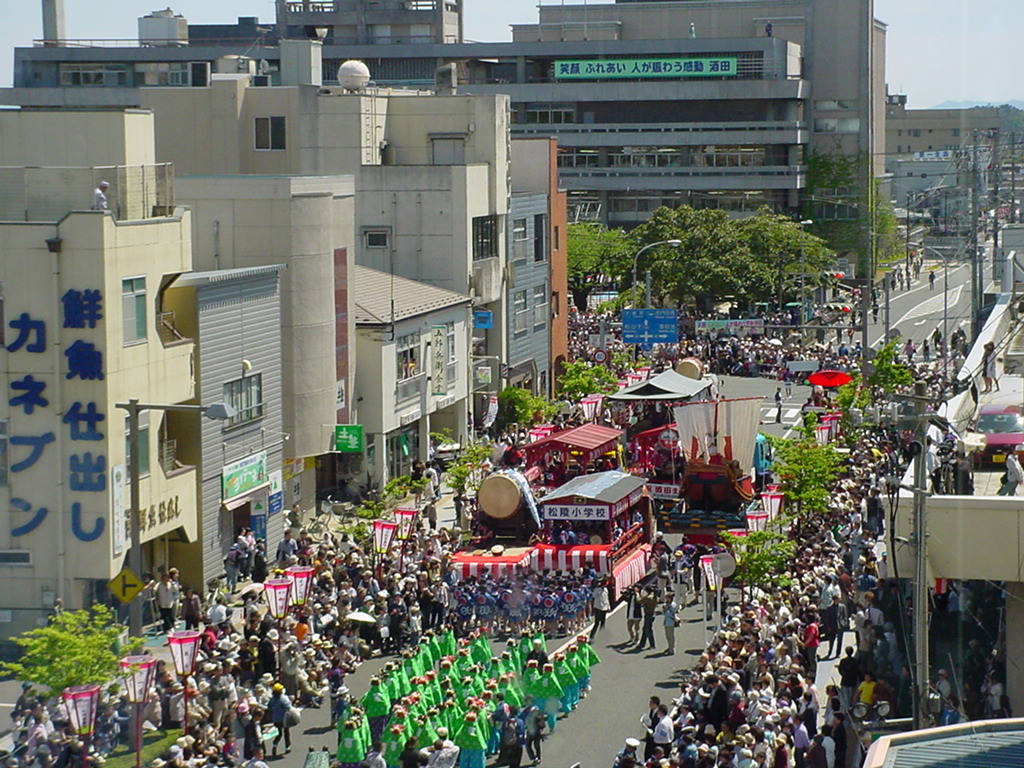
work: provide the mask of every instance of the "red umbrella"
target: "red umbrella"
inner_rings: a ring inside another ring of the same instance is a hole
[[[821,370],[809,375],[807,381],[813,385],[825,387],[826,388],[842,386],[852,381],[852,377],[846,372],[835,370]]]

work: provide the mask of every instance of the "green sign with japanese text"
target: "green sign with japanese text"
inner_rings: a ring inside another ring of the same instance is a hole
[[[267,461],[267,454],[264,450],[224,466],[222,472],[222,500],[231,499],[268,482]]]
[[[362,425],[335,425],[335,451],[346,453],[362,453],[364,450],[364,434]]]
[[[554,63],[556,80],[625,79],[685,78],[690,77],[735,77],[738,72],[738,59],[734,57],[699,58],[693,57],[655,57],[651,58],[558,60]]]

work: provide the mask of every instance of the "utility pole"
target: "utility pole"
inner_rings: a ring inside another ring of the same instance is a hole
[[[994,138],[991,162],[990,166],[993,170],[994,175],[991,196],[993,215],[993,230],[992,273],[995,277],[995,266],[999,241],[999,216],[1000,200],[999,195],[1002,170],[1001,134],[997,134]]]
[[[929,603],[930,599],[927,577],[927,509],[926,505],[928,476],[927,471],[927,423],[925,413],[929,401],[926,381],[916,381],[914,387],[914,404],[917,417],[916,432],[920,450],[915,458],[914,473],[913,508],[915,555],[915,571],[913,597],[915,690],[914,727],[920,729],[926,727],[927,701],[930,680],[928,630]]]
[[[1011,185],[1011,193],[1009,215],[1009,219],[1010,223],[1016,223],[1018,219],[1017,215],[1016,186],[1016,146],[1015,133],[1011,131],[1010,138]]]
[[[911,265],[911,213],[910,209],[911,203],[911,193],[908,189],[907,195],[906,208],[905,237],[905,257],[907,273],[909,277]]]
[[[972,276],[972,315],[971,320],[972,338],[976,338],[979,330],[979,319],[982,301],[981,259],[979,257],[979,243],[978,232],[980,225],[980,202],[979,198],[980,178],[978,163],[978,151],[979,131],[974,129],[973,133],[971,171],[969,175],[970,185],[971,220],[970,257]]]

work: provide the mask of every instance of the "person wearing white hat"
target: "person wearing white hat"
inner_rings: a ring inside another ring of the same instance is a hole
[[[613,764],[613,768],[618,768],[622,762],[623,758],[629,757],[637,761],[637,750],[640,745],[640,741],[635,738],[632,737],[625,739],[625,746],[617,753]]]
[[[110,185],[108,181],[100,181],[94,191],[93,201],[91,210],[104,211],[108,210],[108,201],[106,193]]]

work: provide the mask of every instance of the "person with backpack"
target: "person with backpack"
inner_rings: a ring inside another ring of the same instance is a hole
[[[236,588],[240,571],[241,562],[244,558],[240,545],[236,542],[231,547],[224,560],[226,575],[227,587],[230,594],[233,594]]]
[[[509,705],[509,713],[502,730],[498,764],[503,764],[513,768],[520,768],[525,744],[527,740],[525,724],[521,718],[517,707]]]

